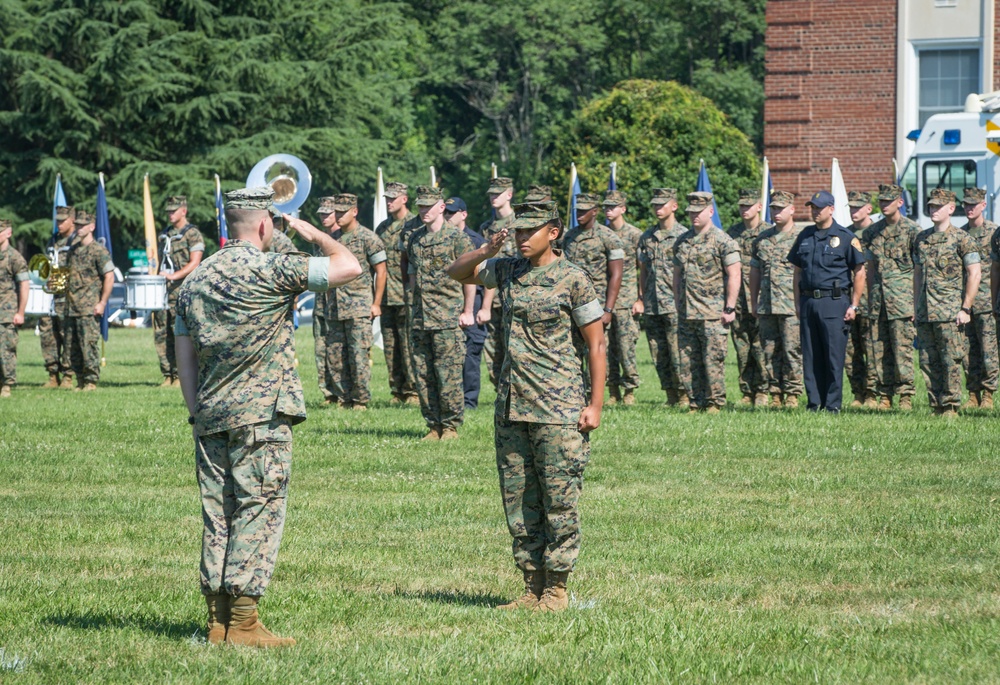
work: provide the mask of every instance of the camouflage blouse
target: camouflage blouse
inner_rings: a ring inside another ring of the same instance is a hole
[[[194,252],[205,252],[205,246],[203,237],[199,230],[193,224],[187,224],[179,229],[171,225],[167,229],[160,237],[160,274],[171,273],[181,270],[189,264]],[[167,281],[168,296],[171,308],[176,306],[176,292],[184,281]]]
[[[200,436],[244,426],[268,422],[280,414],[297,424],[305,419],[305,407],[300,379],[294,367],[293,308],[296,296],[303,291],[325,292],[328,287],[329,257],[308,257],[304,253],[282,254],[262,252],[250,242],[234,239],[200,265],[184,282],[179,291],[175,335],[189,335],[198,357],[199,367],[195,430]]]
[[[736,304],[736,309],[738,313],[750,314],[749,297],[749,289],[750,263],[753,246],[760,235],[765,231],[771,229],[774,225],[763,222],[752,228],[747,228],[741,220],[729,228],[726,232],[728,236],[735,240],[739,248],[741,256],[741,285]]]
[[[699,234],[692,230],[687,231],[675,243],[674,266],[681,270],[680,291],[677,295],[678,313],[681,319],[696,320],[717,320],[721,318],[725,304],[727,267],[741,262],[739,247],[735,240],[718,228],[710,227]]]
[[[621,286],[615,307],[616,310],[630,310],[634,302],[638,301],[638,279],[637,254],[639,241],[643,233],[633,225],[625,223],[619,231],[609,227],[622,243],[624,248],[624,255]]]
[[[625,251],[623,243],[613,231],[602,225],[596,223],[592,229],[583,230],[578,227],[567,232],[563,241],[563,253],[565,258],[581,268],[592,280],[595,290],[602,302],[606,301],[608,282],[608,262],[625,259]]]
[[[391,217],[380,223],[375,229],[375,233],[386,247],[387,281],[381,306],[401,306],[406,304],[401,260],[405,244],[404,237],[411,231],[423,225],[414,213],[408,213],[403,220],[396,220]]]
[[[992,244],[997,231],[997,225],[984,219],[984,225],[978,228],[970,228],[966,225],[965,230],[975,243],[980,259],[982,277],[972,308],[974,313],[978,314],[987,313],[992,313],[994,307],[991,302],[991,290]]]
[[[794,298],[794,266],[788,259],[789,252],[801,229],[794,227],[786,232],[779,231],[775,226],[761,232],[751,249],[750,266],[760,271],[760,290],[758,298],[758,313],[762,315],[794,316],[796,312]]]
[[[673,289],[673,270],[674,248],[677,239],[689,230],[676,221],[670,229],[662,230],[658,224],[643,233],[638,246],[638,258],[641,264],[645,266],[645,279],[643,283],[643,293],[644,313],[648,315],[676,315],[676,308]]]
[[[874,270],[870,291],[868,295],[868,310],[870,318],[877,318],[883,308],[888,320],[908,319],[914,315],[913,286],[913,243],[921,229],[917,223],[902,216],[896,224],[891,225],[884,218],[872,224],[862,233],[861,240],[867,263],[866,268]]]
[[[104,275],[114,271],[114,265],[106,248],[95,240],[86,245],[76,242],[68,253],[69,277],[67,283],[66,315],[76,317],[93,316],[95,307],[101,296]]]
[[[498,382],[495,416],[499,420],[552,424],[576,424],[582,410],[587,404],[580,368],[572,337],[573,325],[581,327],[600,319],[604,312],[591,281],[582,269],[562,257],[543,267],[533,268],[527,259],[520,257],[488,259],[479,271],[479,278],[485,287],[499,287],[498,296],[502,304],[502,326],[507,351]]]
[[[344,286],[330,289],[326,295],[325,314],[328,320],[343,320],[357,318],[366,318],[370,316],[373,299],[373,281],[371,268],[363,268],[360,276]],[[384,244],[372,230],[359,225],[352,231],[345,233],[339,229],[332,234],[333,238],[344,245],[355,257],[360,264],[373,267],[388,260]]]
[[[14,315],[18,312],[18,293],[21,283],[28,280],[29,276],[27,265],[22,255],[9,244],[6,250],[0,251],[0,324],[12,324]]]
[[[409,273],[416,278],[411,309],[411,321],[413,330],[433,330],[454,329],[459,327],[459,317],[464,307],[464,297],[463,286],[448,275],[445,269],[458,257],[474,249],[471,239],[461,230],[446,222],[440,231],[432,232],[425,226],[413,231],[408,238],[407,256]]]
[[[975,243],[965,231],[950,225],[943,231],[937,231],[933,228],[922,231],[915,239],[912,252],[914,265],[921,268],[923,278],[921,291],[917,293],[916,312],[916,321],[920,323],[944,322],[954,320],[962,306],[966,266],[981,262]]]

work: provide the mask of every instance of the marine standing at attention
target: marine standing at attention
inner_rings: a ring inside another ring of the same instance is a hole
[[[608,330],[608,373],[609,405],[619,401],[628,406],[635,404],[635,390],[640,383],[636,357],[636,348],[639,336],[639,328],[636,317],[642,307],[638,276],[637,247],[643,232],[625,220],[627,197],[622,191],[614,190],[606,192],[603,204],[604,213],[609,222],[609,227],[621,241],[624,249],[621,286]]]
[[[495,296],[495,290],[487,288],[484,292],[483,303],[476,323],[486,323],[487,335],[484,345],[490,381],[496,388],[498,376],[504,360],[503,338],[500,320],[501,313],[499,300]],[[494,217],[480,224],[479,233],[487,240],[500,231],[510,227],[515,218],[512,206],[513,196],[513,179],[506,177],[499,177],[491,179],[487,190],[487,194]],[[512,256],[516,253],[511,239],[501,246],[501,255]]]
[[[689,385],[685,388],[691,413],[704,409],[709,414],[717,413],[726,405],[725,360],[728,348],[728,329],[736,317],[735,305],[742,282],[740,250],[737,242],[715,226],[713,220],[713,193],[695,192],[688,194],[687,215],[692,227],[677,240],[674,251],[674,291],[680,322],[679,337],[681,379]]]
[[[187,201],[185,196],[173,196],[166,199],[165,210],[170,225],[160,236],[160,259],[159,274],[167,279],[168,309],[153,312],[154,342],[164,379],[161,387],[178,386],[173,328],[176,315],[177,292],[184,280],[200,263],[205,250],[204,239],[199,230],[187,220]]]
[[[966,372],[966,385],[968,392],[968,400],[964,408],[993,409],[994,403],[993,397],[997,389],[1000,366],[998,359],[997,325],[991,301],[992,252],[991,247],[998,226],[984,217],[983,213],[986,208],[986,190],[982,188],[965,188],[963,199],[963,209],[968,221],[964,229],[974,241],[980,257],[981,280],[972,309],[971,322],[964,327],[968,340],[968,360]]]
[[[605,379],[606,356],[602,303],[586,273],[552,249],[562,227],[554,202],[519,204],[512,227],[519,256],[498,257],[509,230],[497,232],[487,244],[458,258],[448,268],[449,275],[464,284],[479,284],[496,289],[502,302],[503,328],[508,350],[499,380],[495,411],[495,448],[502,500],[516,564],[524,576],[524,592],[519,598],[498,608],[561,611],[568,607],[567,580],[577,561],[581,542],[579,506],[584,470],[590,456],[589,433],[600,425]],[[571,330],[578,329],[589,351],[590,391],[588,399],[576,363],[576,349]]]
[[[283,217],[303,239],[319,247],[323,257],[268,252],[273,236],[273,189],[264,186],[226,193],[226,217],[231,239],[186,280],[179,292],[175,329],[179,379],[193,429],[203,522],[201,589],[208,607],[207,642],[264,647],[295,645],[294,639],[275,636],[259,621],[257,605],[272,577],[283,530],[292,457],[292,426],[306,419],[301,383],[294,367],[293,308],[297,295],[307,289],[320,293],[358,278],[362,267],[349,251],[319,229],[287,214]]]
[[[106,247],[95,240],[93,234],[96,228],[96,217],[82,210],[77,210],[75,219],[77,239],[68,253],[69,278],[67,292],[66,315],[67,344],[70,350],[71,364],[79,385],[75,389],[86,391],[96,390],[100,372],[100,323],[114,284],[114,265]]]
[[[851,323],[857,315],[865,283],[865,259],[860,242],[851,231],[833,221],[834,199],[829,191],[821,191],[814,194],[807,203],[815,223],[802,230],[788,254],[788,259],[795,266],[794,278],[796,313],[800,321],[803,359],[803,377],[810,411],[825,410],[834,414],[841,411],[843,379],[847,339]]]
[[[38,324],[42,354],[49,378],[42,388],[58,388],[72,389],[74,385],[67,341],[67,322],[65,318],[66,295],[64,290],[53,295],[53,316],[40,316]],[[66,206],[58,206],[56,210],[57,232],[50,238],[46,250],[46,255],[53,268],[65,268],[68,251],[75,237],[75,208]]]
[[[18,341],[18,328],[23,325],[30,287],[28,268],[23,256],[11,245],[12,223],[9,219],[0,219],[0,398],[11,397],[11,390],[16,384],[16,357]]]
[[[851,407],[856,408],[865,407],[871,409],[876,407],[877,377],[875,358],[875,336],[878,330],[873,328],[873,323],[877,324],[877,312],[872,313],[870,307],[870,287],[867,283],[860,302],[860,310],[851,325],[847,343],[845,362],[845,368],[853,396]],[[871,216],[872,209],[870,193],[855,190],[848,193],[848,205],[853,225],[848,227],[861,241],[864,249],[864,233],[873,223]],[[870,280],[870,274],[866,274]]]
[[[642,315],[650,352],[662,390],[667,394],[667,406],[688,407],[689,401],[685,390],[687,383],[681,381],[679,374],[678,319],[673,285],[674,244],[688,229],[676,220],[677,192],[675,188],[655,188],[650,203],[658,222],[641,235],[638,251],[642,300],[638,313]]]

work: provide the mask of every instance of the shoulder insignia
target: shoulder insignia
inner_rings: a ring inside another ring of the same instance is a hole
[[[851,244],[858,252],[862,252],[863,251],[859,239],[856,237],[851,240]]]

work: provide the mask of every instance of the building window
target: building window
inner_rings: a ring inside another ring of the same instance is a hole
[[[960,198],[964,193],[964,189],[978,186],[976,161],[971,160],[929,160],[924,163],[923,172],[923,184],[925,197],[930,190],[936,188],[943,188],[955,192]],[[904,187],[911,180],[904,178]]]
[[[937,113],[959,111],[963,109],[966,97],[971,93],[978,93],[980,86],[980,51],[976,49],[936,49],[934,50],[920,50],[919,55],[919,127],[923,127],[929,117]]]

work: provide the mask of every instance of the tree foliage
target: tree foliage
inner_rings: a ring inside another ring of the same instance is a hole
[[[701,159],[705,159],[723,222],[738,220],[736,208],[739,188],[760,186],[760,169],[752,143],[708,99],[689,88],[673,82],[632,80],[621,83],[610,92],[585,105],[557,139],[553,155],[550,180],[555,188],[568,188],[569,166],[575,161],[583,190],[590,192],[603,191],[607,186],[610,162],[618,162],[617,184],[629,197],[629,221],[642,223],[652,219],[648,209],[652,189],[656,187],[675,187],[680,196],[695,189]]]

